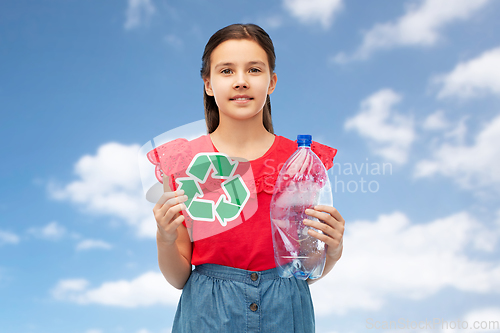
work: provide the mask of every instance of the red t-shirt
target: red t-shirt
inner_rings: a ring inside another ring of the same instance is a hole
[[[193,241],[192,265],[199,265],[207,263],[216,264],[254,271],[261,271],[276,267],[274,256],[270,216],[270,204],[276,180],[282,167],[287,160],[297,149],[297,143],[281,136],[275,136],[274,143],[264,155],[255,160],[250,161],[254,179],[258,206],[257,210],[252,216],[236,226],[210,237]],[[336,154],[337,150],[313,141],[310,148],[321,160],[328,171],[333,165],[333,159]],[[208,140],[204,143],[210,145],[216,153],[217,151],[208,134],[195,140]]]

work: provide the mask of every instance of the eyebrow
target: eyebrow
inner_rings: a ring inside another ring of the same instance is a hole
[[[266,67],[266,64],[264,62],[260,61],[250,61],[249,63],[248,61],[248,65],[259,65],[265,67]],[[224,63],[220,63],[215,66],[215,68],[223,67],[228,66],[234,66],[235,64],[230,62],[226,62]]]

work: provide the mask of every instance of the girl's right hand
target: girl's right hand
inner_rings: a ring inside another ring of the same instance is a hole
[[[165,191],[156,204],[153,209],[154,215],[157,223],[159,240],[160,240],[168,244],[174,244],[178,236],[177,228],[181,225],[184,220],[184,216],[180,212],[186,208],[184,203],[189,198],[185,195],[183,190],[179,190],[174,192],[170,191]]]

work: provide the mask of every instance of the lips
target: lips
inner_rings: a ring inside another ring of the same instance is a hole
[[[230,99],[230,100],[235,101],[243,101],[252,100],[254,99],[249,96],[245,95],[237,95],[231,98]]]

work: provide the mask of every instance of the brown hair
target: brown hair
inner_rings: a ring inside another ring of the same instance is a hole
[[[272,41],[269,35],[260,27],[254,24],[233,24],[219,30],[213,34],[207,43],[202,58],[202,67],[200,72],[203,80],[210,76],[210,57],[214,49],[223,42],[233,39],[247,39],[257,42],[263,48],[267,55],[271,73],[274,73],[275,67],[275,60],[276,58]],[[219,125],[219,110],[214,97],[207,94],[204,87],[204,99],[205,117],[208,134],[212,133]],[[263,124],[267,131],[274,134],[272,122],[270,96],[268,94],[263,110]]]

